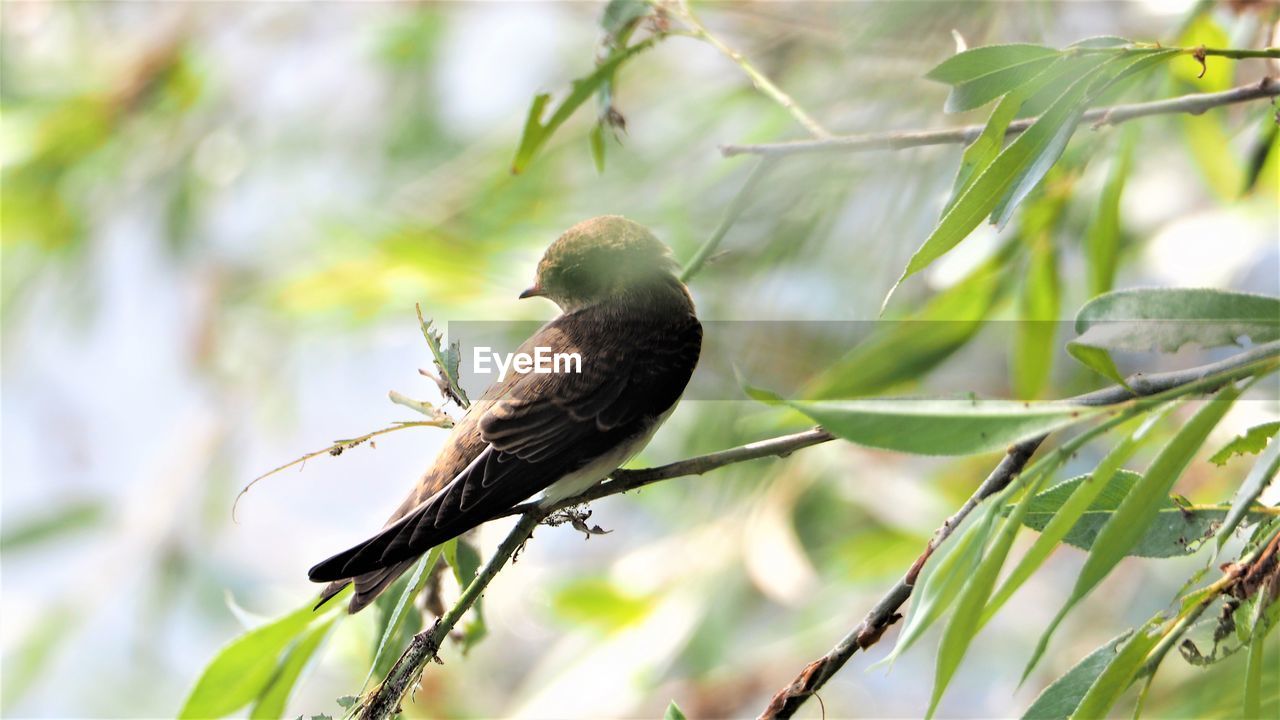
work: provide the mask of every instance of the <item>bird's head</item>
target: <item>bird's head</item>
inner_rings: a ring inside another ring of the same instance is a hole
[[[620,216],[601,216],[578,223],[561,235],[547,250],[538,265],[535,284],[521,294],[521,298],[541,296],[552,300],[567,313],[625,294],[635,289],[674,279],[675,263],[668,248],[645,227]]]

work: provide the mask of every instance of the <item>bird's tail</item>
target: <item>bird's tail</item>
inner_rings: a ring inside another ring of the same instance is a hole
[[[354,583],[355,591],[348,606],[348,612],[352,614],[357,613],[375,600],[380,594],[413,565],[417,558],[412,558],[407,560],[353,577],[332,582],[325,587],[315,608],[321,607],[350,584]]]

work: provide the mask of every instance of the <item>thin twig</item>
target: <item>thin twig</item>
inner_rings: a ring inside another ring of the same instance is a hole
[[[679,277],[682,282],[688,283],[702,268],[715,252],[725,236],[746,208],[749,197],[753,194],[756,187],[774,164],[773,159],[765,157],[760,159],[751,171],[744,183],[730,203],[716,229],[699,248],[695,255],[684,267]]]
[[[901,580],[891,588],[864,618],[826,654],[805,666],[792,682],[775,694],[760,719],[790,718],[801,705],[824,685],[860,649],[864,650],[877,642],[886,630],[903,617],[898,611],[911,595],[920,573],[930,556],[953,532],[982,500],[1004,489],[1018,475],[1045,438],[1041,436],[1014,445],[988,477],[958,511],[944,522]],[[1137,397],[1153,395],[1216,376],[1221,385],[1239,378],[1237,371],[1250,369],[1258,362],[1280,356],[1280,341],[1275,341],[1236,355],[1225,360],[1185,370],[1151,375],[1136,375],[1127,380],[1132,391],[1122,386],[1114,386],[1064,400],[1069,403],[1096,406],[1116,404]]]
[[[830,138],[831,134],[805,111],[798,103],[749,62],[742,54],[727,45],[707,30],[695,16],[685,0],[679,0],[675,5],[675,12],[689,28],[694,37],[708,43],[739,66],[751,80],[756,89],[783,107],[815,138]]]
[[[747,145],[721,145],[722,156],[729,157],[745,154],[768,156],[780,156],[808,153],[851,153],[884,150],[898,150],[915,147],[947,144],[970,143],[982,133],[985,123],[946,129],[903,131],[836,136],[827,138]],[[1280,96],[1280,80],[1267,77],[1256,83],[1216,93],[1201,93],[1154,101],[1119,105],[1088,110],[1083,117],[1083,121],[1092,121],[1094,129],[1152,115],[1186,113],[1196,115],[1216,107],[1266,98]],[[1019,134],[1029,127],[1039,118],[1034,117],[1015,120],[1009,124],[1007,134]]]

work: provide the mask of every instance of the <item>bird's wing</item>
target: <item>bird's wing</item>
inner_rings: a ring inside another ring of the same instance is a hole
[[[313,581],[329,581],[351,577],[409,559],[494,517],[591,462],[647,428],[680,397],[698,359],[702,329],[691,315],[686,322],[629,328],[617,335],[626,340],[599,343],[600,333],[618,329],[593,327],[590,318],[578,318],[576,323],[550,323],[531,339],[533,345],[582,354],[581,372],[515,375],[501,395],[480,419],[480,433],[488,446],[446,486],[374,537],[313,567],[308,574]],[[579,338],[594,335],[597,341],[584,350]]]

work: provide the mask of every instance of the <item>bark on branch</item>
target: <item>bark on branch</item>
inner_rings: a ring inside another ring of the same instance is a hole
[[[720,146],[724,157],[748,154],[770,157],[809,153],[851,153],[884,150],[898,150],[915,147],[973,142],[986,125],[976,124],[947,129],[904,131],[835,136],[827,138],[747,145],[732,144]],[[1259,82],[1216,93],[1191,94],[1167,99],[1091,109],[1084,113],[1083,121],[1091,122],[1094,129],[1152,115],[1171,114],[1199,114],[1216,107],[1280,96],[1280,80],[1268,77]],[[1039,118],[1033,117],[1015,120],[1009,124],[1007,134],[1021,134]]]

